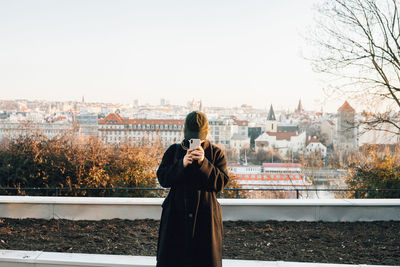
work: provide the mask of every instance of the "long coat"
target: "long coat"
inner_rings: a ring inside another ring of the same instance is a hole
[[[187,152],[178,144],[174,144],[169,147],[164,154],[160,165],[157,171],[157,177],[161,187],[171,188],[167,196],[163,201],[157,248],[157,267],[222,267],[222,252],[223,230],[221,206],[216,199],[216,194],[223,190],[229,179],[226,159],[221,149],[206,140],[201,145],[204,150],[204,161],[200,164],[196,161],[186,167],[183,166],[183,158]],[[193,212],[188,215],[185,211],[184,201],[185,189],[186,193],[191,191]],[[190,265],[184,262],[190,257],[193,261]],[[188,237],[191,246],[188,246]],[[187,216],[190,217],[189,224]]]

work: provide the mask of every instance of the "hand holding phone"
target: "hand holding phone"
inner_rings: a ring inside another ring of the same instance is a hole
[[[190,139],[189,142],[189,149],[188,149],[186,154],[183,159],[183,166],[186,167],[190,164],[192,164],[195,159],[198,163],[201,163],[203,161],[204,157],[204,151],[202,147],[200,146],[201,142],[201,140],[199,139]]]
[[[189,149],[193,149],[193,151],[196,147],[200,146],[201,141],[199,140],[201,139],[190,139],[189,142]]]
[[[190,146],[189,150],[192,149],[193,149],[190,154],[192,159],[197,161],[200,165],[204,159],[204,151],[202,147],[200,146],[201,142],[200,139],[190,139]]]
[[[193,162],[193,160],[190,154],[191,151],[189,149],[183,159],[183,166],[186,167],[190,164],[194,163]]]

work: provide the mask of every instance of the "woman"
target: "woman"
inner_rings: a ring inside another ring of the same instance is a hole
[[[223,229],[221,207],[216,198],[216,194],[223,190],[229,179],[226,159],[221,149],[209,142],[206,138],[210,129],[206,115],[199,111],[193,111],[186,116],[184,127],[184,139],[181,144],[174,144],[169,147],[164,154],[160,165],[157,171],[157,177],[161,186],[171,189],[162,204],[162,208],[157,249],[157,267],[222,267],[222,243]],[[193,138],[201,139],[201,145],[194,150],[188,149],[188,141]]]

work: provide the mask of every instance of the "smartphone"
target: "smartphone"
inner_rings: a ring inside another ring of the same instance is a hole
[[[190,139],[189,142],[189,149],[194,149],[199,146],[200,146],[200,139]]]

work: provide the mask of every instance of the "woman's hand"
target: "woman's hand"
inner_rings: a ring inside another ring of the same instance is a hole
[[[186,167],[190,164],[194,163],[193,162],[193,159],[191,153],[194,150],[192,149],[188,149],[186,154],[183,159],[183,166]]]
[[[195,150],[191,153],[191,157],[193,160],[197,160],[200,165],[203,162],[204,158],[204,151],[203,147],[199,146],[195,148]]]

